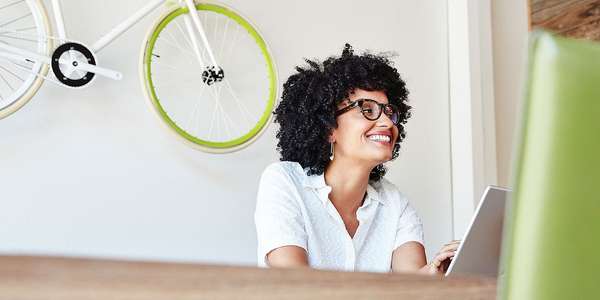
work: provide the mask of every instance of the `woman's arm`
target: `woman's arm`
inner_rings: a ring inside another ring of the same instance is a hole
[[[308,267],[308,261],[306,252],[303,248],[296,246],[282,246],[271,251],[266,255],[267,263],[270,267]]]
[[[298,193],[292,179],[282,163],[273,163],[266,168],[260,180],[256,207],[254,215],[258,242],[257,255],[259,265],[265,265],[273,267],[288,267],[308,265],[306,252],[307,246],[307,235]]]
[[[418,272],[421,268],[427,264],[424,246],[420,243],[415,241],[411,241],[403,244],[398,247],[393,251],[392,258],[392,272]]]
[[[430,264],[427,264],[426,260],[425,249],[421,243],[412,241],[403,244],[394,250],[392,256],[392,272],[413,272],[422,274],[437,275],[443,275],[446,271],[442,262],[453,258],[457,249],[460,244],[460,240],[454,240],[444,246],[434,258]]]

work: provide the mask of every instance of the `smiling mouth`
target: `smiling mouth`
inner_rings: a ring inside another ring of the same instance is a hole
[[[374,142],[386,144],[390,144],[391,140],[391,137],[387,135],[369,135],[371,136],[367,136],[367,139]]]

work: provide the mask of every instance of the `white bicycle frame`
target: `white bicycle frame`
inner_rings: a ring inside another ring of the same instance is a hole
[[[206,49],[210,60],[213,66],[218,66],[217,62],[214,56],[209,44],[193,0],[176,0],[178,5],[188,8],[191,13],[184,15],[184,21],[187,32],[193,45],[196,58],[204,70],[207,66],[202,59],[197,34],[199,34],[202,42]],[[111,43],[159,6],[173,0],[151,0],[150,2],[116,26],[92,45],[90,51],[95,54],[99,52]],[[9,53],[0,52],[0,57],[4,57],[11,60],[33,62],[37,61],[51,65],[51,58],[34,52],[25,50],[8,45],[0,43],[0,50],[5,50]],[[56,37],[40,37],[43,38],[57,38],[61,43],[68,41],[66,33],[60,0],[52,0],[53,14],[58,36]],[[80,62],[74,69],[93,73],[116,80],[120,80],[123,75],[119,72],[91,64]],[[67,60],[61,59],[58,64],[70,64]],[[26,0],[29,2],[34,0]]]

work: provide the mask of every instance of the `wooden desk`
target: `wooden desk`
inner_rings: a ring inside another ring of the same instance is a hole
[[[0,256],[0,299],[14,300],[27,299],[111,300],[118,299],[159,299],[172,300],[195,299],[328,299],[461,299],[495,299],[496,280],[487,278],[440,279],[427,276],[412,275],[322,271],[307,269],[265,269],[249,267],[203,265],[191,264],[123,261],[50,257]]]

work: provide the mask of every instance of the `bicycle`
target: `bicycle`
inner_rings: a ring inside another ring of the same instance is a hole
[[[152,0],[101,37],[91,47],[67,38],[60,0],[51,0],[57,36],[54,36],[46,8],[41,0],[0,0],[0,119],[14,113],[34,96],[45,80],[70,88],[85,88],[98,76],[118,80],[122,78],[122,73],[99,65],[97,55],[100,51],[158,7],[165,6],[165,11],[150,28],[142,44],[139,73],[143,90],[156,114],[169,130],[200,150],[215,153],[231,152],[244,148],[257,139],[266,129],[277,101],[277,78],[276,69],[268,46],[255,27],[237,12],[221,4],[196,2],[192,0]],[[50,69],[55,77],[47,76]]]

